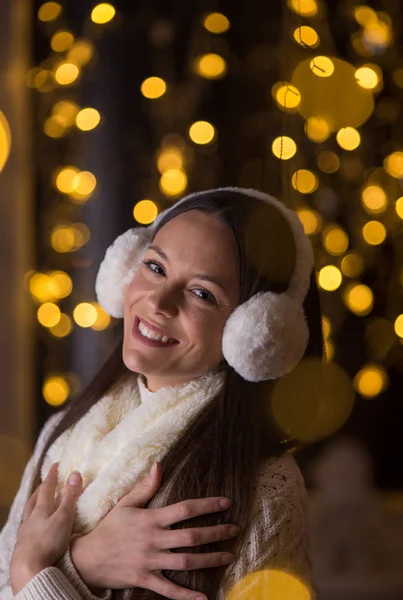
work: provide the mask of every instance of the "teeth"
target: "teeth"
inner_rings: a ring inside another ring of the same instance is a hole
[[[167,343],[174,340],[171,340],[166,335],[162,336],[162,335],[151,331],[140,321],[138,327],[138,328],[143,336],[153,340],[160,341],[164,342],[162,343]]]

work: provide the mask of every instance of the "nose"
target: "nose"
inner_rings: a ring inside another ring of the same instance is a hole
[[[167,286],[160,286],[152,292],[148,298],[149,308],[156,314],[162,314],[168,318],[171,318],[176,316],[178,312],[178,292]]]

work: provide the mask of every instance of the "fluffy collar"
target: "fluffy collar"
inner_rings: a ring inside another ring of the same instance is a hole
[[[137,480],[147,474],[155,460],[160,460],[179,437],[183,429],[200,410],[221,391],[224,381],[224,372],[210,372],[184,384],[162,388],[152,393],[147,387],[143,376],[134,376],[113,389],[98,401],[81,419],[78,423],[63,433],[48,450],[40,473],[43,481],[54,462],[59,461],[59,479],[57,497],[72,470],[79,470],[83,477],[84,490],[78,501],[75,527],[72,533],[82,535],[91,531],[121,498],[132,489]]]

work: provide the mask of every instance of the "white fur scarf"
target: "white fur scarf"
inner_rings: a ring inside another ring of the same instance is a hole
[[[147,389],[142,376],[134,377],[99,400],[77,424],[63,433],[48,450],[41,471],[42,480],[46,477],[52,464],[59,460],[58,488],[56,494],[57,498],[70,473],[74,470],[79,470],[83,478],[84,490],[77,503],[77,514],[73,534],[83,535],[91,531],[122,497],[132,489],[137,480],[148,473],[154,461],[161,459],[177,439],[188,422],[211,400],[221,391],[224,381],[224,372],[210,372],[185,384],[162,388],[155,393]]]

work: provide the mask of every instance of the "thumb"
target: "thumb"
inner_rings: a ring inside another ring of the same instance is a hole
[[[129,506],[141,508],[152,498],[157,491],[160,485],[162,477],[162,469],[160,464],[157,460],[153,465],[149,473],[144,477],[137,481],[133,489],[122,498],[117,505],[122,506]]]

